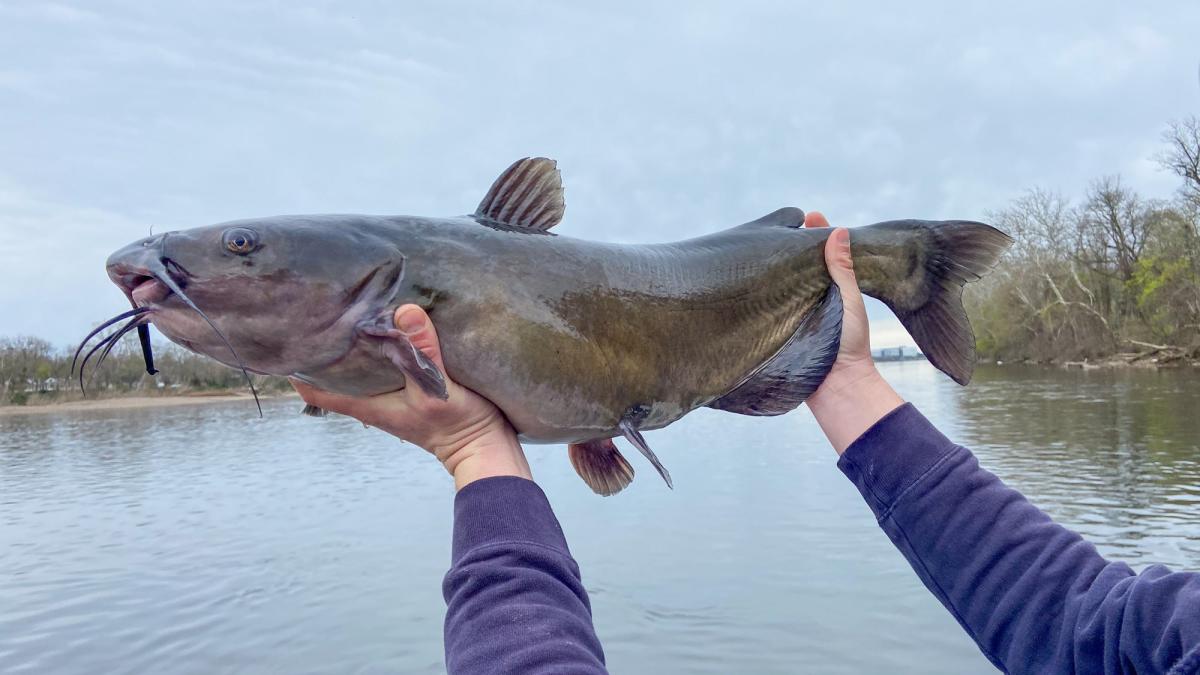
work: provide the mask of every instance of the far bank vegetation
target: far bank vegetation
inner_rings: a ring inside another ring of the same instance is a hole
[[[1117,175],[1097,178],[1078,201],[1045,189],[1033,189],[1001,211],[989,214],[990,223],[1014,236],[1015,244],[990,277],[969,287],[966,298],[982,358],[1009,361],[1024,360],[1047,363],[1089,363],[1100,361],[1169,365],[1200,361],[1200,118],[1194,117],[1171,124],[1164,136],[1165,146],[1157,161],[1183,180],[1178,193],[1167,199],[1148,198],[1127,187]]]
[[[147,375],[136,335],[126,337],[113,351],[99,370],[89,367],[85,381],[89,398],[123,396],[194,395],[246,391],[246,385],[241,373],[214,360],[191,353],[174,344],[155,344],[155,359],[159,374],[153,377]],[[0,405],[30,405],[78,400],[84,398],[80,392],[78,374],[70,374],[73,349],[65,347],[56,348],[45,340],[33,337],[0,338]],[[259,393],[290,389],[283,378],[252,376]]]
[[[1169,125],[1159,160],[1164,169],[1181,177],[1180,191],[1166,200],[1136,194],[1116,176],[1098,177],[1077,201],[1045,189],[1032,189],[1003,210],[987,215],[990,222],[1013,236],[1016,242],[992,275],[969,287],[965,297],[976,333],[981,359],[1051,363],[1111,361],[1165,365],[1200,362],[1200,118],[1192,117]],[[98,396],[157,395],[235,391],[245,388],[239,372],[170,344],[157,346],[159,375],[147,376],[135,338],[118,345],[100,370],[88,375],[89,390]],[[20,405],[80,399],[78,384],[70,372],[72,350],[35,337],[0,338],[0,405]],[[254,377],[260,391],[282,391],[288,386],[281,378]]]

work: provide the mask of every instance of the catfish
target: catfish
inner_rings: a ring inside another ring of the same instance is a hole
[[[106,327],[119,324],[84,356],[79,375],[98,352],[97,366],[125,332],[138,330],[149,373],[155,373],[147,325],[152,324],[172,342],[241,370],[253,389],[250,373],[291,377],[332,392],[367,397],[416,386],[435,397],[446,398],[444,374],[392,324],[396,307],[413,302],[425,309],[437,324],[447,375],[495,403],[525,442],[568,444],[570,460],[589,487],[606,497],[628,486],[635,472],[612,440],[622,436],[646,457],[670,487],[670,475],[646,442],[642,432],[667,426],[700,406],[751,416],[780,415],[796,408],[819,387],[838,354],[843,302],[823,260],[829,228],[803,229],[804,211],[789,206],[723,231],[669,244],[629,245],[598,242],[554,234],[566,208],[557,163],[541,157],[520,159],[500,175],[472,214],[453,217],[357,215],[293,215],[251,219],[153,235],[123,247],[107,259],[107,273],[133,305],[85,338],[76,356]],[[962,287],[991,270],[1012,239],[992,226],[967,220],[894,220],[850,229],[856,275],[862,292],[882,301],[895,313],[932,365],[963,386],[970,380],[976,360],[974,337],[961,301]]]

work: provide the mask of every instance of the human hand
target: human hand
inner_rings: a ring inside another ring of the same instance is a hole
[[[434,455],[454,478],[457,490],[478,479],[495,476],[516,476],[531,479],[530,468],[512,427],[495,405],[445,376],[448,398],[444,401],[429,395],[416,386],[409,386],[402,390],[370,397],[354,397],[326,392],[293,379],[291,383],[307,404],[352,417],[419,446]],[[415,305],[404,305],[395,310],[394,321],[396,327],[445,374],[440,345],[434,326],[423,309]]]
[[[838,228],[830,233],[825,246],[825,259],[830,275],[839,288],[843,305],[842,331],[839,352],[834,364],[819,388],[807,399],[807,404],[839,455],[864,432],[885,415],[901,405],[903,401],[881,376],[875,366],[870,353],[869,324],[863,299],[854,274],[848,229]],[[811,228],[830,227],[827,220],[820,212],[808,212],[803,226]]]

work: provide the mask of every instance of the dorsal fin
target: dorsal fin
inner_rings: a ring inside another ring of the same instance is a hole
[[[560,222],[566,209],[560,175],[555,161],[544,157],[519,159],[502,173],[493,184],[475,212],[476,217],[507,227],[546,231]]]
[[[795,207],[784,207],[759,218],[744,224],[744,226],[772,226],[794,228],[799,228],[803,226],[805,215],[804,211]]]

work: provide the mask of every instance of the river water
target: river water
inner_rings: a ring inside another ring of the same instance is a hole
[[[452,490],[448,475],[426,454],[349,420],[302,418],[296,400],[275,400],[258,420],[250,403],[0,417],[0,672],[63,673],[432,673],[442,671],[440,582],[448,564]],[[834,454],[805,409],[780,418],[756,419],[704,410],[647,437],[676,479],[671,492],[634,452],[638,478],[625,493],[606,499],[593,495],[576,476],[560,446],[530,446],[530,460],[563,525],[593,601],[596,624],[613,673],[992,673],[991,667],[895,551],[850,483],[836,470]],[[1200,378],[1193,372],[1075,371],[1004,367],[983,368],[968,388],[959,388],[923,362],[880,364],[887,378],[950,436],[975,451],[983,464],[1102,550],[1139,568],[1153,562],[1200,570]]]

